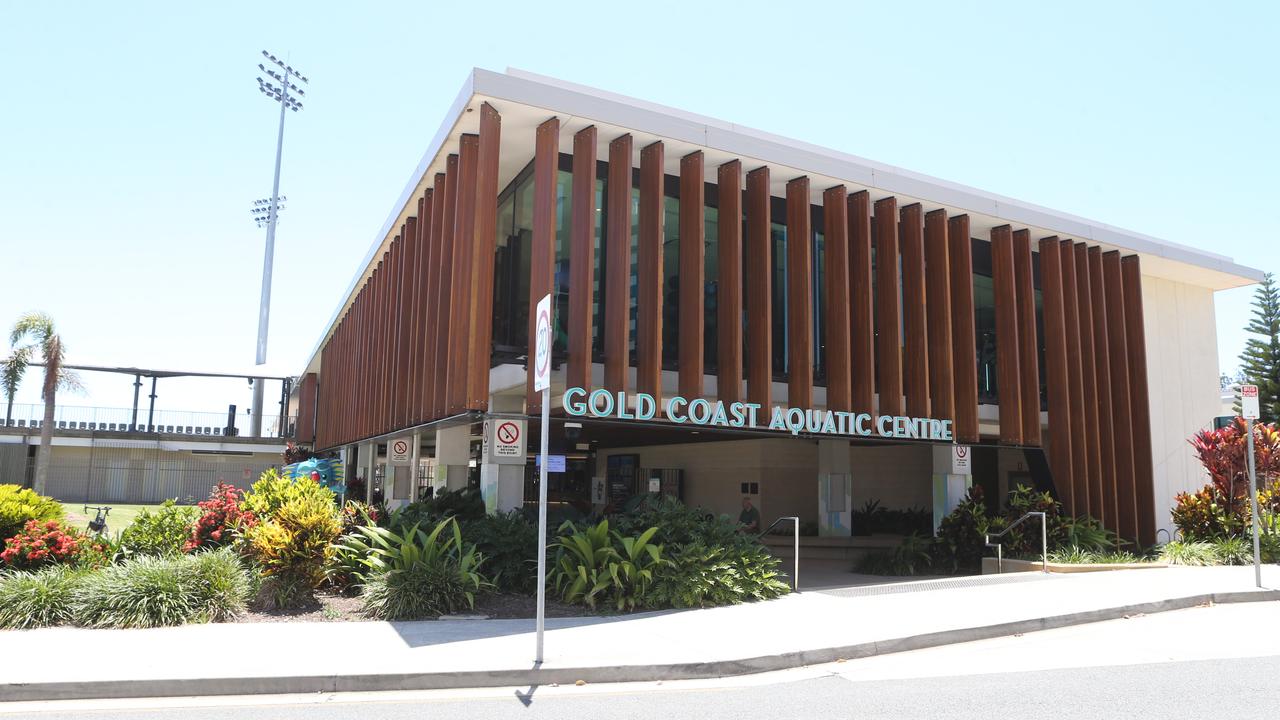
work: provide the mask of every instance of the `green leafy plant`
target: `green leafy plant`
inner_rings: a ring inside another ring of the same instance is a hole
[[[933,550],[935,555],[941,563],[949,564],[953,570],[974,568],[978,566],[985,551],[985,533],[997,531],[1001,525],[988,516],[981,486],[975,485],[969,489],[967,497],[948,515],[940,522]]]
[[[519,511],[499,515],[486,515],[462,524],[463,537],[475,544],[476,548],[485,558],[485,569],[496,590],[504,592],[525,593],[533,592],[536,583],[537,528],[525,519]]]
[[[567,604],[583,604],[593,609],[603,600],[620,610],[631,610],[645,604],[647,593],[654,580],[656,568],[662,565],[662,546],[651,542],[659,528],[652,527],[635,536],[625,536],[615,531],[610,533],[608,520],[603,520],[597,525],[580,530],[568,523],[561,527],[561,536],[556,539],[557,554],[550,580]]]
[[[199,554],[175,557],[140,557],[84,575],[73,589],[73,613],[76,623],[86,627],[106,628],[110,627],[127,628],[156,627],[223,620],[244,610],[254,583],[230,548]]]
[[[0,541],[11,538],[24,528],[28,521],[35,520],[42,523],[49,521],[63,521],[64,511],[62,505],[52,498],[40,495],[30,489],[14,484],[0,485]]]
[[[1247,565],[1253,563],[1252,542],[1242,537],[1233,537],[1216,540],[1212,542],[1214,554],[1219,565]]]
[[[611,519],[616,530],[623,535],[637,535],[650,528],[658,528],[652,542],[662,545],[664,559],[670,559],[656,568],[653,595],[649,606],[708,606],[774,598],[789,592],[789,586],[780,578],[779,562],[753,534],[741,532],[736,522],[726,516],[715,516],[700,509],[687,506],[674,497],[647,495],[630,505],[630,510]],[[706,569],[694,567],[694,558],[707,554],[715,575],[705,576]]]
[[[74,616],[73,598],[75,589],[87,571],[66,566],[51,566],[36,572],[13,572],[0,574],[0,628],[13,629],[25,629],[51,626],[71,623]]]
[[[1119,540],[1117,535],[1103,526],[1100,521],[1088,516],[1075,517],[1068,517],[1062,518],[1060,524],[1060,547],[1081,549],[1096,553],[1104,553],[1117,547]]]
[[[336,498],[333,492],[316,482],[309,479],[294,480],[290,478],[281,476],[274,467],[264,472],[244,496],[241,503],[243,510],[250,512],[260,521],[270,519],[287,504],[301,498],[317,500],[323,499],[333,505]]]
[[[403,531],[377,527],[362,527],[339,542],[339,553],[351,557],[362,569],[355,574],[361,586],[362,608],[368,616],[388,620],[417,619],[442,615],[473,607],[476,594],[490,585],[480,570],[485,558],[473,546],[465,543],[458,523],[451,518],[440,522],[428,533],[415,525]]]
[[[875,575],[908,576],[915,575],[928,568],[932,567],[934,558],[933,547],[935,540],[914,533],[905,537],[897,547],[891,550],[876,551],[868,553],[859,561],[855,568],[856,572]]]
[[[275,607],[287,607],[307,598],[325,580],[325,570],[333,550],[331,544],[339,537],[341,526],[331,491],[309,480],[293,484],[295,490],[282,492],[281,504],[269,509],[268,519],[252,526],[244,534],[244,550],[258,568],[263,578],[264,599]]]
[[[1197,566],[1218,565],[1218,555],[1212,543],[1201,541],[1176,541],[1165,544],[1159,548],[1158,561],[1174,565]]]
[[[417,525],[424,527],[434,525],[447,518],[454,518],[463,523],[484,517],[486,513],[485,507],[478,488],[466,488],[458,490],[443,490],[432,497],[413,502],[393,512],[389,521],[390,526],[401,530]]]
[[[1126,564],[1143,562],[1142,558],[1132,553],[1125,551],[1119,551],[1097,550],[1092,548],[1075,545],[1070,545],[1066,547],[1052,551],[1048,555],[1049,562],[1069,564]]]
[[[164,501],[157,510],[143,510],[130,525],[123,530],[120,536],[120,545],[125,554],[167,556],[181,554],[191,535],[192,529],[200,514],[197,508],[189,506],[178,506],[173,499]]]

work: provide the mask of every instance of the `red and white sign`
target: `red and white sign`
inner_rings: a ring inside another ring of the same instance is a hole
[[[388,457],[390,464],[397,465],[404,465],[409,463],[411,459],[411,444],[409,440],[403,439],[396,439],[389,442],[388,447]]]
[[[534,389],[537,393],[550,388],[551,333],[551,297],[549,293],[538,302],[536,310],[536,332],[535,355],[533,360],[534,380]]]
[[[490,434],[486,439],[490,455],[495,459],[516,458],[523,464],[525,457],[525,422],[521,420],[496,419],[489,423]]]
[[[971,454],[971,448],[968,446],[956,445],[952,449],[952,475],[972,475]]]
[[[1240,385],[1241,411],[1241,418],[1255,420],[1260,418],[1260,412],[1258,386],[1254,385]]]

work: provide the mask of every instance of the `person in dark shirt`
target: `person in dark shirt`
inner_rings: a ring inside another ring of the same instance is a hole
[[[744,497],[742,503],[742,510],[740,513],[738,521],[742,532],[759,532],[759,512],[753,505],[749,497]]]

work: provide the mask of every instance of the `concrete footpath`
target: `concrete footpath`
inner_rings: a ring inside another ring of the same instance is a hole
[[[92,630],[64,628],[0,632],[0,701],[132,697],[395,690],[692,679],[751,673],[963,642],[1214,603],[1280,601],[1280,590],[1257,590],[1252,567],[1170,568],[1071,575],[1028,573],[809,590],[774,601],[703,610],[655,612],[617,617],[548,620],[545,664],[535,668],[533,620],[464,620],[405,622],[215,624],[143,630]],[[1264,586],[1280,589],[1280,566],[1264,567]]]

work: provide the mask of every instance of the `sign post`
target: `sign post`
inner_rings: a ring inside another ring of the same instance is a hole
[[[549,293],[537,302],[535,355],[532,361],[534,375],[533,390],[542,393],[542,407],[540,433],[540,447],[538,499],[536,638],[535,664],[540,665],[544,658],[545,603],[546,581],[547,487],[549,435],[551,332],[551,297]]]
[[[1257,385],[1240,385],[1241,413],[1246,420],[1247,432],[1247,462],[1251,504],[1254,561],[1256,586],[1262,588],[1260,554],[1260,544],[1259,505],[1257,489],[1254,450],[1254,422],[1260,415],[1258,389]]]

